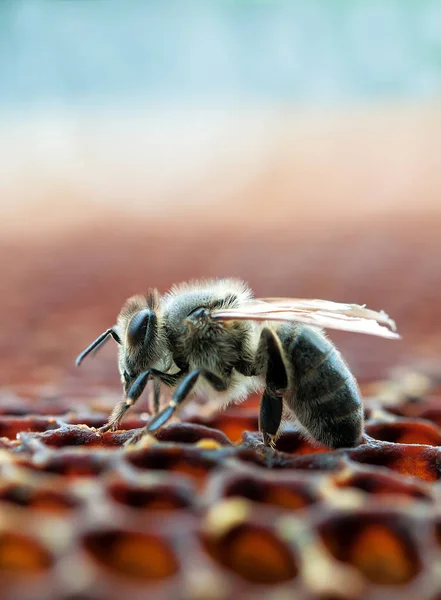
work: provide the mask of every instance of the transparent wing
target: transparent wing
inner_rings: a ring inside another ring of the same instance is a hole
[[[243,320],[266,321],[297,322],[321,328],[333,329],[377,336],[394,339],[401,338],[396,332],[395,322],[383,311],[377,312],[360,305],[341,303],[316,299],[276,298],[255,299],[240,309],[220,309],[212,313],[213,318],[221,320]]]

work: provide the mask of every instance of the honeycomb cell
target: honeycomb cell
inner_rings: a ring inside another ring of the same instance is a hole
[[[279,457],[275,457],[270,463],[272,468],[277,469],[294,469],[309,472],[315,471],[324,472],[336,471],[342,463],[343,458],[341,454],[329,452],[307,455],[286,457],[286,455],[280,455]]]
[[[415,536],[411,535],[404,520],[393,516],[371,517],[363,515],[351,515],[330,519],[318,529],[327,549],[336,559],[350,564],[357,568],[367,579],[373,583],[384,585],[398,585],[408,583],[420,572],[421,562],[418,554]]]
[[[297,483],[278,483],[262,480],[252,477],[248,477],[242,476],[230,482],[225,488],[223,494],[226,497],[242,497],[253,501],[277,506],[291,510],[296,510],[309,505],[315,501],[307,486]]]
[[[415,477],[425,481],[433,482],[439,480],[441,473],[441,466],[439,449],[425,446],[419,446],[391,444],[374,446],[366,445],[350,451],[351,459],[357,462],[378,466],[386,467],[397,473],[408,476]]]
[[[407,421],[409,422],[402,422],[366,425],[366,433],[378,440],[404,444],[423,444],[437,446],[441,445],[441,435],[436,426],[426,423]]]
[[[146,487],[138,486],[119,481],[109,485],[108,492],[113,500],[119,503],[136,509],[147,510],[156,510],[167,511],[188,508],[192,507],[192,494],[189,486],[169,485],[159,485]]]
[[[427,420],[431,422],[435,425],[439,427],[441,427],[441,409],[437,408],[429,408],[427,409],[422,411],[419,415],[420,418]]]
[[[26,459],[22,461],[23,466],[48,473],[56,474],[68,477],[93,477],[103,472],[107,466],[106,461],[98,455],[83,453],[75,454],[51,454],[47,459],[40,461],[34,461]]]
[[[15,439],[18,433],[25,431],[30,432],[39,432],[39,433],[58,428],[60,426],[55,419],[50,417],[30,416],[15,417],[7,416],[0,416],[0,437],[6,437],[10,439]]]
[[[394,500],[398,500],[409,502],[415,499],[431,503],[433,499],[416,485],[404,481],[400,481],[382,473],[364,473],[356,472],[350,476],[342,478],[337,478],[333,481],[335,485],[342,488],[349,487],[358,489],[370,494],[381,496],[393,496]]]
[[[0,532],[0,572],[4,575],[21,577],[39,573],[48,569],[53,565],[53,558],[47,549],[33,538],[27,536],[16,532]]]
[[[298,455],[308,455],[318,453],[324,453],[329,451],[329,448],[314,442],[306,438],[306,436],[300,432],[295,431],[293,432],[284,432],[279,438],[276,443],[276,449],[282,452]]]
[[[127,531],[115,529],[107,531],[101,531],[88,534],[83,539],[84,546],[89,554],[100,564],[118,574],[139,580],[148,581],[158,581],[172,576],[178,572],[179,566],[177,557],[167,541],[155,535]]]
[[[35,510],[52,513],[57,512],[62,512],[72,510],[78,506],[78,502],[68,493],[55,490],[33,488],[23,485],[12,485],[0,490],[0,500],[16,505],[29,508]]]
[[[155,437],[160,441],[167,442],[172,442],[184,444],[195,444],[204,439],[211,439],[222,446],[231,445],[230,441],[225,434],[220,431],[205,426],[185,423],[174,423],[159,430]]]
[[[212,537],[205,537],[204,541],[207,549],[211,556],[224,567],[232,571],[247,581],[260,584],[273,584],[288,581],[297,576],[298,568],[294,556],[290,549],[270,530],[251,523],[242,523],[230,529],[220,538]]]
[[[88,411],[83,396],[70,395],[70,407],[80,411],[66,413],[67,399],[63,398],[61,414],[53,401],[55,419],[50,417],[50,404],[35,398],[36,405],[21,401],[23,419],[11,418],[12,426],[29,427],[17,440],[0,439],[1,470],[0,511],[9,534],[25,538],[23,553],[7,541],[2,561],[21,564],[21,570],[0,565],[0,599],[19,600],[22,587],[27,588],[33,563],[43,592],[35,595],[48,600],[109,600],[126,596],[138,600],[152,596],[158,599],[184,596],[189,600],[267,597],[276,600],[298,597],[307,600],[389,600],[393,598],[434,600],[439,588],[438,556],[441,552],[441,519],[432,516],[437,509],[441,451],[436,445],[439,430],[421,417],[441,414],[433,398],[382,406],[379,398],[366,398],[366,440],[357,448],[335,450],[314,445],[296,431],[284,431],[275,449],[264,447],[257,429],[258,404],[250,411],[248,402],[204,418],[202,405],[197,417],[167,425],[139,446],[123,447],[124,442],[146,421],[131,410],[118,432],[98,434],[89,428],[103,425],[108,415],[106,402],[94,399]],[[76,540],[69,548],[55,540],[72,529]],[[47,536],[55,546],[48,551],[38,535]],[[3,581],[12,581],[11,594],[4,596]],[[316,544],[315,531],[328,550]],[[5,428],[10,416],[3,415]],[[16,405],[7,404],[13,414]]]
[[[244,411],[232,409],[229,413],[225,413],[221,412],[214,415],[208,421],[204,421],[204,424],[208,424],[213,429],[221,431],[231,442],[236,443],[240,442],[244,431],[256,431],[258,428],[258,409],[250,411]]]
[[[41,434],[38,439],[48,446],[55,447],[84,446],[102,446],[105,440],[109,446],[109,441],[115,436],[108,436],[104,437],[95,431],[87,427],[71,426],[66,426],[52,431],[47,431]]]
[[[216,450],[221,448],[221,446],[218,442],[211,438],[202,438],[194,445],[197,447],[206,450]]]
[[[415,419],[423,419],[429,421],[438,426],[441,426],[441,419],[440,396],[429,396],[426,398],[418,402],[403,402],[398,405],[392,406],[388,408],[389,412],[395,415]]]
[[[189,477],[202,485],[206,477],[210,470],[217,466],[217,460],[209,455],[217,453],[214,451],[202,451],[196,448],[185,448],[173,446],[164,447],[155,446],[133,452],[127,456],[127,460],[134,466],[141,469],[150,470],[165,470],[169,472],[178,473]]]

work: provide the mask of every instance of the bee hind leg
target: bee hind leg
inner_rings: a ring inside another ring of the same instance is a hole
[[[274,447],[276,436],[280,426],[282,416],[283,402],[282,397],[272,393],[266,389],[262,397],[260,406],[259,423],[259,429],[262,434],[264,445]]]
[[[262,434],[264,445],[274,447],[275,442],[282,418],[283,404],[283,394],[288,385],[288,378],[285,365],[282,356],[281,343],[275,332],[268,328],[263,328],[258,347],[256,360],[265,365],[266,379],[266,387],[261,400],[259,419],[259,429]]]

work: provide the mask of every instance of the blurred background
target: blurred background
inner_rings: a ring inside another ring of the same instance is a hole
[[[440,285],[441,281],[441,3],[436,0],[199,0],[2,0],[0,7],[0,267],[1,282],[0,385],[4,394],[16,391],[28,394],[87,393],[110,386],[120,391],[113,344],[109,344],[79,371],[73,366],[76,355],[103,330],[112,325],[125,298],[153,286],[165,291],[171,283],[198,276],[240,276],[247,280],[258,295],[313,297],[367,304],[370,308],[386,310],[396,321],[404,339],[399,342],[352,334],[331,333],[360,381],[384,377],[394,365],[441,365]]]

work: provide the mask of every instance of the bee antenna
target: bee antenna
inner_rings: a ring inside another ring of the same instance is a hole
[[[80,366],[85,357],[89,355],[93,351],[97,351],[107,340],[111,336],[118,344],[122,344],[119,336],[113,327],[108,329],[104,332],[89,345],[77,358],[75,362],[76,366]]]

